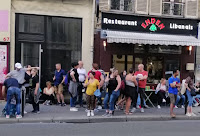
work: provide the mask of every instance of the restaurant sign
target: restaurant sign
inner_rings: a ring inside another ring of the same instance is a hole
[[[149,17],[140,16],[132,15],[117,14],[109,13],[102,13],[102,29],[108,30],[107,29],[111,30],[128,31],[142,32],[157,33],[173,34],[186,35],[190,35],[197,36],[198,20],[184,19],[165,18]]]

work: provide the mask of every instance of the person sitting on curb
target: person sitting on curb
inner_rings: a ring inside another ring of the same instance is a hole
[[[19,84],[17,80],[13,78],[7,78],[4,82],[2,89],[2,93],[5,98],[6,94],[6,89],[7,91],[7,98],[6,96],[7,100],[6,113],[6,118],[9,119],[10,117],[10,110],[11,100],[14,95],[16,99],[16,111],[17,113],[16,118],[18,119],[22,118],[21,114],[20,113],[20,101],[21,91],[19,87]]]
[[[52,105],[53,102],[54,104],[54,86],[53,88],[50,81],[47,81],[46,84],[46,88],[44,88],[43,93],[43,99],[45,100],[44,105]]]

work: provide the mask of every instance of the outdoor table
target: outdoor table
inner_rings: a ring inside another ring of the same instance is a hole
[[[145,102],[147,102],[148,101],[155,109],[155,107],[151,100],[150,99],[151,95],[154,93],[155,93],[156,90],[148,89],[150,90],[145,90],[144,96],[145,94],[146,97]],[[149,92],[149,94],[145,93],[148,92]]]

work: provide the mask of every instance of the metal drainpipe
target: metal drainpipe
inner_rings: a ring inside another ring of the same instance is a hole
[[[91,24],[92,22],[91,31],[91,51],[92,57],[92,61],[93,63],[94,51],[94,26],[95,20],[94,22],[95,14],[95,6],[96,0],[93,0],[92,14],[92,19],[90,20],[92,20]]]

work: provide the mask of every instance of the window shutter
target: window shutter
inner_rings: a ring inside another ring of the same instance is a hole
[[[99,0],[99,7],[100,11],[106,11],[110,10],[110,0]]]
[[[135,12],[139,14],[148,14],[148,1],[150,0],[136,0],[135,3]]]
[[[197,18],[198,16],[198,0],[186,0],[185,7],[185,17],[188,18]]]
[[[162,15],[162,0],[150,0],[150,4],[149,9],[150,7],[149,11],[149,14],[152,15]]]

